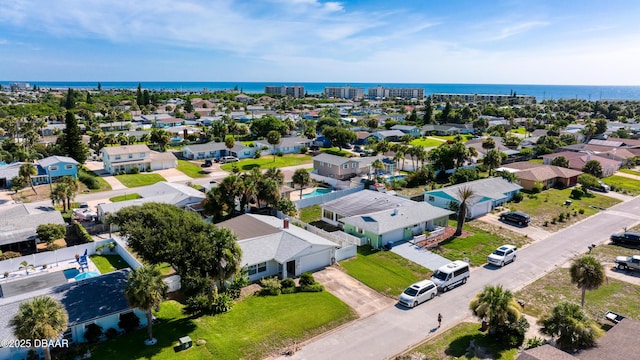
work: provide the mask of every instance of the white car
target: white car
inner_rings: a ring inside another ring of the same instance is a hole
[[[430,280],[424,280],[410,286],[400,295],[399,299],[399,303],[407,307],[413,308],[423,302],[429,300],[433,298],[437,295],[438,290],[434,282]]]
[[[93,221],[97,219],[97,214],[89,209],[87,208],[80,208],[76,209],[72,209],[72,215],[73,219],[79,220],[82,221]]]
[[[497,249],[491,254],[488,257],[488,263],[494,265],[501,266],[501,267],[508,263],[516,261],[517,251],[516,246],[512,245],[503,245]]]

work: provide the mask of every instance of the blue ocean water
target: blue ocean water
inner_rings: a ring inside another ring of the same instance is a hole
[[[366,93],[368,88],[374,87],[379,85],[392,88],[409,87],[413,88],[420,87],[425,89],[425,96],[435,93],[506,94],[515,93],[519,95],[535,96],[538,101],[564,99],[603,100],[640,100],[640,86],[543,85],[503,84],[435,84],[381,83],[348,83],[349,86],[364,88]],[[213,91],[228,90],[236,88],[246,93],[264,93],[264,86],[297,85],[303,86],[308,94],[321,94],[326,86],[343,86],[348,84],[343,83],[291,82],[141,82],[143,89],[156,90],[187,91]],[[18,81],[24,82],[44,88],[55,88],[96,89],[98,82],[60,82]],[[113,89],[135,89],[139,82],[101,82],[102,90]],[[8,86],[12,81],[0,81],[3,86]]]

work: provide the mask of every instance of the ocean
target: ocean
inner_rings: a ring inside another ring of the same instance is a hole
[[[342,86],[363,87],[366,95],[368,88],[379,86],[394,88],[424,88],[426,96],[436,93],[504,94],[515,92],[518,95],[535,96],[538,101],[563,99],[604,100],[640,100],[640,86],[612,86],[548,85],[498,84],[431,84],[379,83],[340,83],[270,82],[141,82],[142,88],[150,90],[188,91],[213,91],[228,90],[236,88],[246,93],[264,93],[264,86],[299,85],[303,86],[308,94],[321,94],[326,86]],[[7,86],[12,82],[24,82],[44,88],[53,88],[96,89],[98,82],[76,82],[0,81],[3,86]],[[139,82],[101,82],[102,90],[115,89],[135,89]]]

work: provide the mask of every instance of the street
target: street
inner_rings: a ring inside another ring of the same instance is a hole
[[[630,201],[619,204],[572,226],[520,250],[517,261],[503,268],[485,266],[474,269],[468,283],[435,298],[413,309],[405,309],[397,306],[389,308],[372,316],[357,320],[332,332],[324,334],[310,341],[292,356],[285,358],[298,359],[383,359],[392,357],[412,347],[422,341],[471,316],[468,305],[472,298],[486,285],[502,284],[505,288],[514,291],[534,281],[548,272],[572,259],[575,255],[586,252],[589,245],[607,243],[611,234],[640,222],[640,196]],[[442,313],[443,319],[442,329],[437,329],[437,313]]]

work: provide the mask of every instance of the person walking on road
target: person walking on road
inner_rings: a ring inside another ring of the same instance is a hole
[[[437,318],[438,322],[438,329],[441,325],[442,319],[442,315],[439,313]]]

